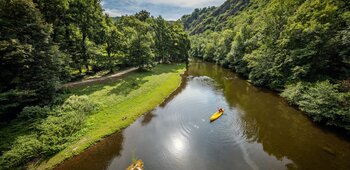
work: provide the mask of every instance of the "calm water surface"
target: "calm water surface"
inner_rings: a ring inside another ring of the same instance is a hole
[[[189,65],[187,75],[184,79],[181,86],[168,100],[151,112],[146,114],[120,133],[114,134],[86,151],[80,155],[69,160],[56,169],[72,169],[97,170],[101,169],[124,170],[131,164],[133,159],[142,159],[146,170],[194,170],[259,169],[264,169],[268,170],[277,169],[350,169],[350,141],[330,131],[318,127],[297,110],[289,106],[279,97],[275,94],[255,87],[240,78],[234,73],[213,64],[197,61],[191,61]],[[214,122],[209,123],[209,118],[219,107],[223,107],[225,111],[224,115]]]

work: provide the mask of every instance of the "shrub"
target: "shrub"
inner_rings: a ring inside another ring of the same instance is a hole
[[[22,165],[33,159],[54,154],[64,149],[71,142],[78,137],[78,133],[84,126],[85,117],[98,109],[98,105],[93,102],[86,96],[80,96],[72,95],[62,105],[54,107],[51,110],[47,107],[41,107],[37,106],[31,107],[26,107],[20,115],[22,121],[32,120],[34,125],[30,135],[23,135],[17,138],[11,145],[10,149],[2,153],[0,160],[0,169],[13,169]]]
[[[62,113],[73,111],[87,115],[91,113],[97,109],[98,107],[99,106],[95,103],[89,100],[88,96],[82,96],[72,95],[67,99],[59,109],[60,110],[62,110]]]
[[[36,135],[27,135],[29,136],[24,136],[18,137],[14,143],[13,148],[3,154],[0,158],[0,169],[13,169],[22,165],[26,162],[29,161],[34,158],[39,157],[41,153],[42,145],[40,141],[38,140]]]
[[[19,115],[18,118],[25,120],[33,121],[37,119],[45,118],[48,114],[50,112],[50,108],[45,106],[46,107],[34,106],[28,106],[30,107],[25,107]]]
[[[80,130],[83,126],[84,120],[85,120],[85,116],[77,112],[72,111],[72,112],[65,113],[60,115],[61,116],[51,116],[46,119],[43,123],[38,126],[39,134],[39,140],[42,141],[43,145],[43,153],[46,155],[51,155],[65,148],[68,143],[74,139],[75,135],[76,132]]]
[[[340,127],[350,130],[350,92],[345,93],[339,91],[339,85],[334,85],[327,81],[319,82],[313,84],[309,83],[300,83],[289,85],[283,93],[281,93],[281,96],[286,98],[289,102],[296,105],[316,122],[323,122],[329,125]]]
[[[79,96],[73,95],[68,98],[63,104],[63,105],[56,108],[52,111],[53,113],[38,126],[39,134],[39,139],[43,144],[43,152],[47,155],[51,155],[65,148],[67,144],[73,140],[76,136],[76,132],[83,128],[85,117],[90,114],[97,109],[97,105],[89,100],[88,96]]]
[[[287,86],[283,92],[282,91],[281,96],[285,98],[290,104],[297,105],[297,102],[301,100],[302,99],[302,95],[304,91],[305,91],[307,86],[303,83],[301,82],[299,82],[295,84],[287,85]]]

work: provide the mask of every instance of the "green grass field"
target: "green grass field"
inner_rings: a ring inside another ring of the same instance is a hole
[[[92,115],[87,118],[85,128],[80,131],[82,137],[76,142],[47,160],[39,162],[30,166],[30,169],[51,169],[56,165],[69,158],[80,153],[90,146],[107,136],[120,130],[126,127],[132,123],[141,115],[153,109],[160,104],[180,85],[181,81],[180,75],[185,71],[185,64],[173,64],[171,65],[159,65],[149,72],[135,72],[131,73],[122,79],[116,81],[84,87],[69,89],[69,94],[86,95],[93,101],[99,104],[100,108],[98,112]]]

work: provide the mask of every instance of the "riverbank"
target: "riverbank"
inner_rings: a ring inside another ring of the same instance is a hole
[[[99,112],[89,117],[86,122],[87,126],[86,133],[79,141],[60,152],[48,160],[40,163],[29,168],[32,169],[49,169],[69,158],[80,153],[90,146],[107,136],[120,130],[126,127],[132,123],[141,115],[151,110],[158,105],[180,85],[181,81],[180,75],[185,71],[185,64],[178,64],[176,65],[159,65],[150,72],[138,72],[132,73],[120,81],[101,84],[73,89],[71,89],[71,94],[86,95],[93,101],[99,103],[102,108]]]
[[[24,161],[33,158],[41,158],[41,159],[30,165],[28,169],[51,169],[63,161],[80,153],[90,146],[101,140],[101,139],[126,127],[132,123],[141,115],[148,112],[161,103],[181,84],[181,78],[180,74],[183,74],[185,70],[185,64],[173,64],[171,65],[157,65],[152,71],[146,72],[141,72],[135,71],[124,76],[116,81],[104,81],[94,85],[66,89],[65,93],[66,97],[63,97],[64,101],[71,99],[69,96],[73,96],[73,99],[78,99],[85,98],[90,102],[98,105],[98,110],[86,115],[78,131],[71,135],[58,140],[62,141],[68,139],[64,144],[64,149],[47,159],[43,160],[41,155],[34,156],[32,155],[27,155],[26,158],[18,158],[8,155],[14,153],[19,155],[26,150],[22,147],[17,147],[15,141],[23,137],[27,137],[31,134],[36,134],[40,135],[42,132],[36,131],[30,126],[43,128],[42,122],[49,122],[45,119],[52,119],[52,116],[38,120],[34,124],[21,119],[16,122],[11,123],[8,127],[1,130],[6,137],[0,147],[7,150],[2,150],[2,163],[6,163],[5,159],[11,162],[16,161]],[[29,138],[35,141],[41,142],[42,136]],[[23,124],[29,124],[30,128],[23,128]],[[51,135],[57,135],[55,129],[49,128],[53,130]],[[63,117],[69,113],[62,112]],[[44,145],[40,144],[40,146],[52,146],[50,145]],[[30,154],[35,152],[24,152]],[[11,163],[15,165],[20,163]],[[70,118],[66,120],[70,122]],[[65,127],[57,127],[61,129]]]
[[[95,85],[70,89],[70,94],[79,96],[86,95],[94,102],[98,103],[100,106],[98,113],[93,114],[87,118],[83,131],[84,135],[76,142],[47,160],[38,162],[28,167],[31,169],[51,169],[63,161],[80,153],[103,138],[126,127],[136,120],[141,115],[151,110],[158,105],[180,85],[181,81],[180,75],[185,71],[185,64],[174,64],[172,65],[159,65],[149,72],[132,72],[123,79],[113,82],[107,82],[103,84],[97,84]]]

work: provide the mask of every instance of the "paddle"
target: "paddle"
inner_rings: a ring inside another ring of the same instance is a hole
[[[218,112],[220,109],[224,109],[223,110],[225,109],[221,108],[217,107]],[[222,114],[224,115],[224,111]]]

